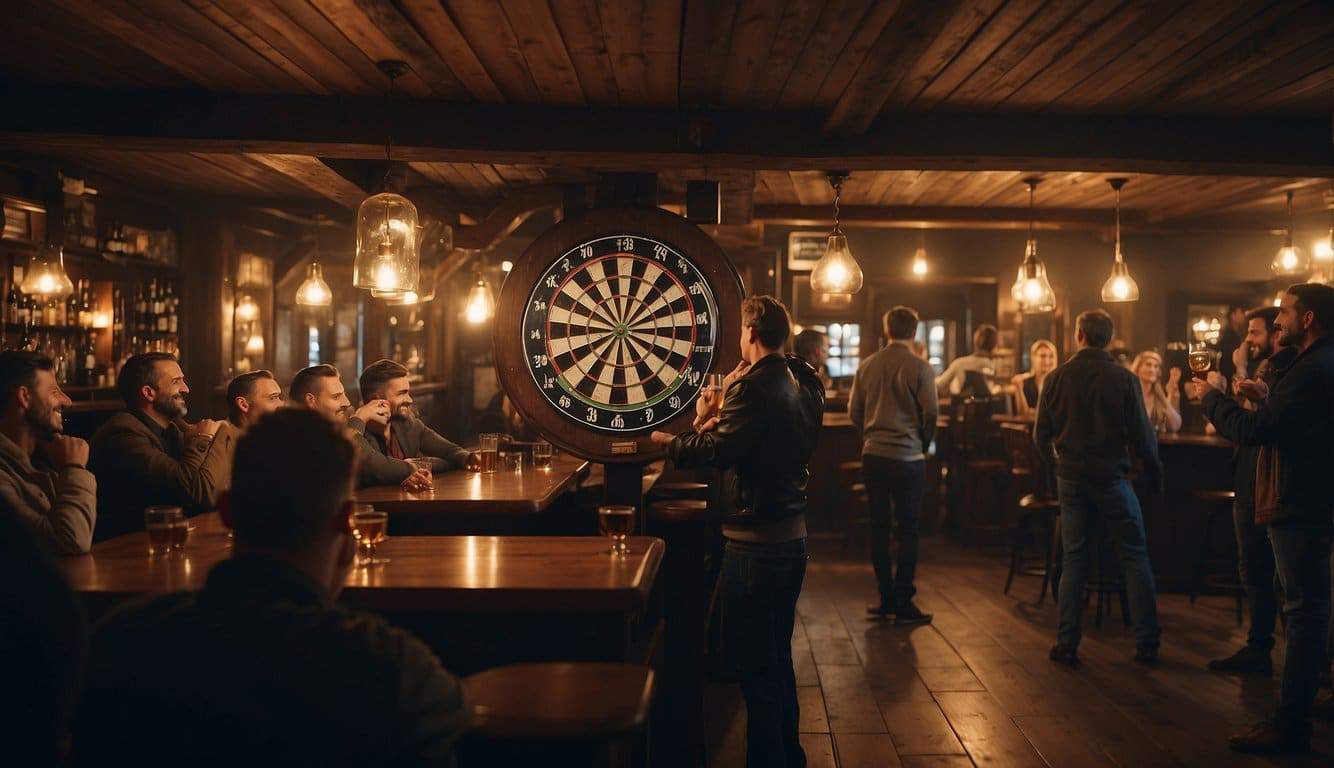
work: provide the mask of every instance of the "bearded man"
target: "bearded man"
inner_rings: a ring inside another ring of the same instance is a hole
[[[185,397],[190,391],[176,357],[161,352],[131,356],[117,377],[117,387],[127,407],[112,417],[92,436],[90,466],[97,478],[98,508],[102,515],[94,537],[98,541],[143,528],[143,509],[155,505],[181,506],[190,514],[212,509],[226,483],[233,430],[228,430],[215,441],[221,422],[205,419],[191,425],[184,420],[187,410]]]

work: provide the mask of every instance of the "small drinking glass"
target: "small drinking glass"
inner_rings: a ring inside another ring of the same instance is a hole
[[[1203,374],[1209,371],[1213,363],[1213,352],[1206,342],[1191,342],[1189,346],[1188,357],[1188,364],[1193,373],[1199,374]]]
[[[353,536],[357,540],[358,550],[357,564],[362,567],[367,567],[388,563],[389,559],[375,557],[376,546],[387,538],[387,513],[374,510],[371,505],[358,504],[354,506],[351,518]]]
[[[494,473],[497,468],[498,448],[500,435],[495,433],[484,433],[479,436],[479,468],[481,473]]]
[[[532,445],[532,460],[534,468],[541,471],[548,471],[552,470],[553,450],[551,444],[545,441],[538,441]]]
[[[500,453],[498,457],[500,469],[510,472],[521,472],[523,465],[523,456],[522,452],[514,450],[510,450]]]
[[[150,555],[166,554],[172,550],[180,550],[184,549],[189,533],[188,523],[180,506],[151,506],[145,509],[145,527],[147,532],[149,551]]]
[[[426,482],[429,484],[433,482],[432,466],[433,466],[432,460],[428,457],[417,457],[407,459],[408,463],[412,465],[415,471],[420,471],[424,470],[426,477]]]
[[[612,548],[608,551],[614,555],[625,555],[629,553],[628,538],[633,530],[634,524],[635,506],[600,506],[598,510],[599,518],[599,527],[601,535],[612,539]]]

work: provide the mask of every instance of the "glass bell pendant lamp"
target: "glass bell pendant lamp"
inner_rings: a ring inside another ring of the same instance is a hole
[[[402,195],[386,191],[367,197],[358,207],[353,284],[358,288],[388,292],[417,291],[419,276],[418,212],[414,204]],[[376,64],[389,79],[388,99],[392,101],[394,81],[410,69],[403,61],[385,60]],[[387,140],[385,150],[386,160],[392,164],[392,142]]]
[[[465,318],[468,323],[478,325],[488,322],[495,314],[495,300],[489,285],[484,278],[480,266],[474,267],[475,281],[468,294],[465,307]]]
[[[63,265],[63,249],[53,246],[47,246],[33,254],[29,261],[19,288],[25,294],[47,299],[62,298],[73,294],[74,286]]]
[[[1030,206],[1030,217],[1029,236],[1023,261],[1021,265],[1018,287],[1019,302],[1021,311],[1027,314],[1044,313],[1054,311],[1056,307],[1056,299],[1046,273],[1045,266],[1037,255],[1037,243],[1034,231],[1035,224],[1034,201],[1035,189],[1041,179],[1029,178],[1024,181],[1029,186]]]
[[[811,272],[810,279],[812,290],[821,294],[855,294],[862,288],[864,281],[862,269],[851,253],[846,237],[842,231],[839,218],[839,207],[842,185],[848,176],[847,172],[829,172],[828,179],[835,192],[834,207],[834,226],[828,237],[826,250]]]
[[[1285,244],[1276,252],[1271,264],[1271,269],[1276,275],[1288,276],[1307,273],[1311,268],[1311,262],[1305,250],[1293,244],[1293,222],[1292,209],[1293,193],[1290,189],[1286,194],[1287,226],[1285,237]]]
[[[317,262],[312,262],[308,267],[307,276],[297,290],[295,300],[298,305],[316,307],[326,307],[331,305],[332,293],[328,284],[323,278],[321,265]]]
[[[1102,301],[1106,303],[1136,302],[1139,297],[1139,289],[1137,283],[1130,274],[1121,249],[1120,210],[1120,191],[1127,180],[1123,178],[1114,178],[1107,180],[1115,192],[1116,225],[1115,234],[1115,251],[1114,262],[1110,276],[1102,286],[1101,295]]]

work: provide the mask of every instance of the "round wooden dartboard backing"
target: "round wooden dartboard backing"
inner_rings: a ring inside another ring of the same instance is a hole
[[[730,372],[739,358],[740,305],[743,289],[738,274],[720,246],[697,226],[680,217],[658,209],[616,208],[587,211],[557,224],[538,237],[515,262],[501,290],[492,337],[500,385],[525,421],[553,444],[574,455],[601,462],[646,462],[662,453],[648,438],[652,431],[681,432],[693,423],[695,399],[707,373]]]

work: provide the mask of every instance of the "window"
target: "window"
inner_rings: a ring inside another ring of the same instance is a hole
[[[918,327],[915,340],[925,346],[927,351],[927,360],[938,376],[943,373],[945,366],[944,361],[948,354],[947,349],[947,339],[946,320],[923,320]]]
[[[827,365],[829,376],[835,380],[853,378],[860,364],[860,324],[851,323],[847,324],[833,323],[827,326],[813,324],[810,328],[825,334],[828,339],[828,358]]]
[[[307,366],[313,366],[318,365],[322,362],[321,358],[320,335],[318,326],[312,325],[308,327],[308,343]]]

